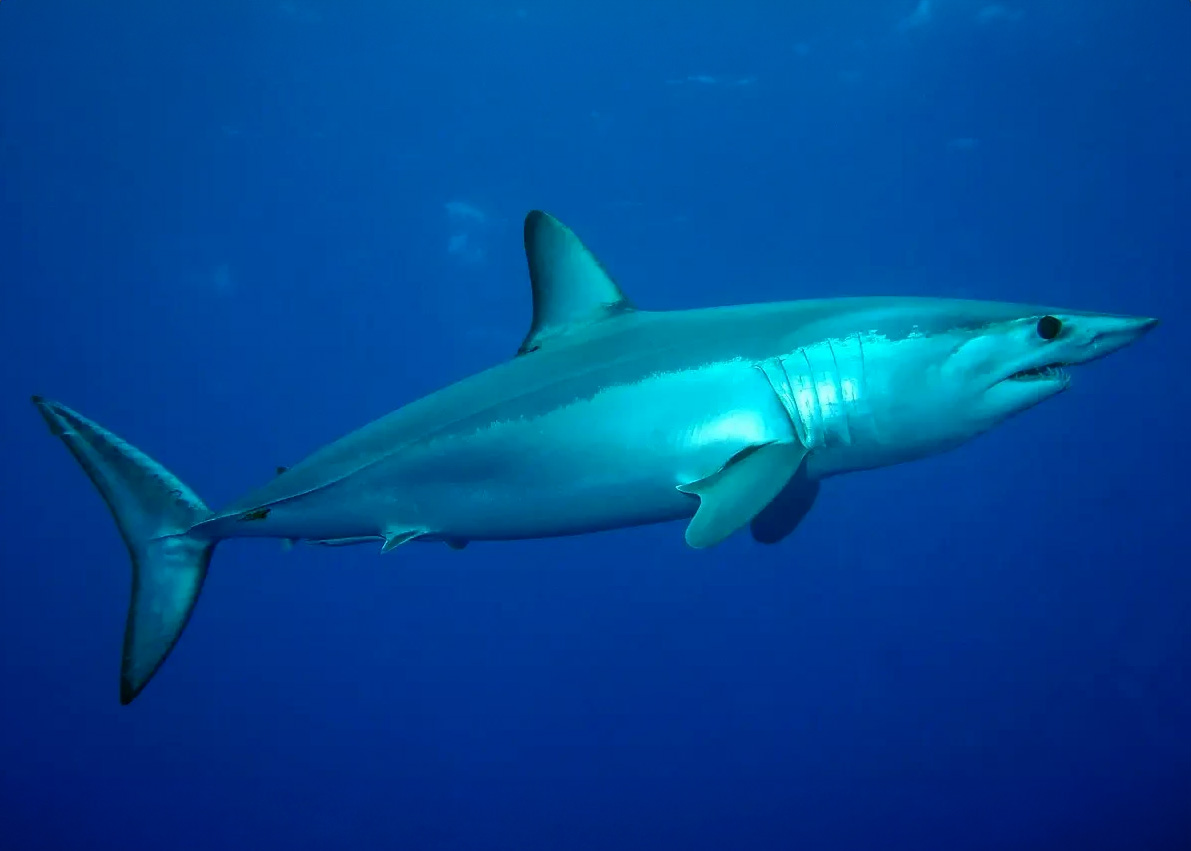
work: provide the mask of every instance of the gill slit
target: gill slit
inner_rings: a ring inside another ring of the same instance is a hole
[[[832,394],[835,398],[840,414],[840,423],[843,434],[843,442],[847,445],[853,444],[850,419],[855,405],[855,399],[848,399],[844,391],[844,380],[832,340],[828,338],[827,345],[832,357],[834,371],[831,377],[832,389]]]
[[[861,404],[868,408],[868,415],[866,419],[866,426],[872,435],[878,442],[882,442],[883,437],[880,432],[878,421],[872,409],[872,399],[868,382],[868,371],[864,343],[864,333],[858,332],[857,337],[859,352],[859,376],[860,390],[859,399],[863,400]]]

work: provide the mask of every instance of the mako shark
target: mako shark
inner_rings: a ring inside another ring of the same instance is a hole
[[[1155,319],[983,301],[907,297],[835,298],[663,312],[638,310],[574,233],[547,213],[532,210],[524,221],[524,240],[533,297],[532,325],[515,357],[398,409],[330,444],[221,511],[213,512],[179,479],[128,442],[64,405],[37,396],[32,399],[52,431],[64,442],[106,501],[131,555],[133,578],[123,646],[120,699],[126,705],[142,691],[175,645],[196,604],[214,547],[224,539],[253,536],[335,545],[375,542],[385,553],[411,541],[438,541],[458,549],[471,542],[564,536],[690,518],[684,538],[691,547],[708,548],[747,526],[757,541],[772,545],[791,533],[814,504],[823,478],[896,464],[952,449],[1069,387],[1068,366],[1090,362],[1132,343],[1155,325]]]

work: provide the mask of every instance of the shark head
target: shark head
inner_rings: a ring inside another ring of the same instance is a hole
[[[991,302],[936,299],[892,299],[858,304],[858,309],[829,329],[819,328],[816,335],[828,338],[859,330],[863,344],[850,359],[842,346],[836,345],[829,360],[847,372],[863,373],[865,380],[852,383],[867,390],[872,427],[863,439],[855,423],[848,422],[856,445],[852,450],[824,465],[840,471],[897,463],[951,449],[1069,388],[1072,368],[1106,356],[1134,342],[1158,323],[1154,319]],[[814,356],[814,346],[803,350]]]
[[[954,344],[942,364],[937,376],[956,403],[958,412],[975,430],[983,431],[1066,390],[1071,383],[1071,368],[1104,357],[1136,341],[1157,324],[1157,319],[1022,307],[1008,316],[952,332]]]

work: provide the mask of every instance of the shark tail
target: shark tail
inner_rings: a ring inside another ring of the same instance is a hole
[[[61,404],[34,395],[32,400],[52,431],[66,445],[100,493],[111,512],[130,555],[133,569],[131,598],[126,621],[121,668],[120,700],[125,706],[137,697],[169,655],[189,620],[204,581],[215,541],[192,535],[189,530],[212,513],[189,488],[158,463],[116,435]]]

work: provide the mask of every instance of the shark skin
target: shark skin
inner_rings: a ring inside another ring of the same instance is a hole
[[[33,397],[42,416],[85,469],[112,511],[133,560],[133,587],[125,634],[120,701],[128,704],[144,688],[173,648],[194,608],[215,544],[231,537],[270,537],[333,546],[372,542],[386,552],[410,541],[438,541],[457,549],[472,541],[552,538],[689,518],[685,538],[691,547],[711,547],[748,525],[756,541],[773,544],[788,536],[813,506],[822,481],[835,475],[902,463],[952,449],[1069,387],[1069,368],[1123,349],[1157,324],[1155,319],[996,302],[908,297],[834,298],[663,312],[638,310],[574,233],[548,214],[534,210],[525,219],[525,244],[533,293],[533,322],[515,357],[414,401],[326,446],[216,513],[169,471],[111,432],[60,403]]]

